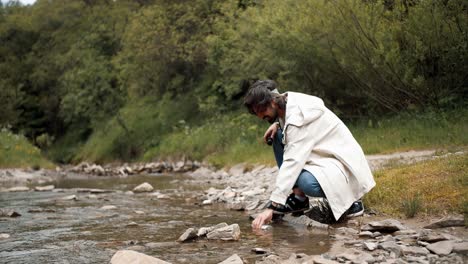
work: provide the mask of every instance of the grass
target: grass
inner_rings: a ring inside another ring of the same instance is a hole
[[[446,157],[418,163],[411,165],[406,165],[376,172],[374,175],[377,185],[369,194],[365,196],[364,201],[368,207],[384,214],[412,217],[417,214],[422,214],[439,215],[449,213],[458,213],[467,214],[468,192],[468,154],[461,155],[450,155]]]
[[[54,168],[54,164],[48,160],[42,155],[40,150],[36,147],[31,144],[25,137],[20,135],[16,135],[5,129],[0,130],[0,168],[26,168],[30,167],[35,169],[40,168],[47,168],[49,169]]]
[[[366,154],[387,153],[417,149],[455,148],[468,145],[468,109],[461,109],[448,112],[442,112],[412,113],[414,114],[403,113],[397,116],[386,118],[382,118],[377,121],[370,120],[357,122],[349,125],[351,131],[363,148]]]

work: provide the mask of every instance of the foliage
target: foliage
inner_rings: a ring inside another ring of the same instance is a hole
[[[370,153],[416,147],[427,147],[430,141],[437,146],[467,144],[462,135],[466,125],[450,126],[455,118],[442,116],[442,126],[437,126],[438,119],[422,121],[406,116],[406,112],[418,113],[433,109],[435,113],[466,108],[468,72],[467,2],[462,0],[432,1],[412,1],[402,0],[382,1],[338,0],[322,1],[311,0],[257,1],[186,0],[172,1],[139,0],[59,1],[39,0],[34,5],[22,6],[18,1],[0,7],[0,125],[11,125],[13,132],[23,134],[35,144],[49,149],[48,153],[63,162],[88,158],[95,160],[132,159],[144,156],[149,159],[166,155],[177,156],[183,153],[198,159],[208,156],[208,160],[219,164],[243,160],[253,155],[260,160],[266,160],[268,150],[253,150],[249,144],[259,140],[252,130],[236,142],[237,134],[229,132],[237,126],[246,129],[255,124],[252,120],[244,124],[237,119],[242,97],[252,82],[260,78],[276,79],[282,91],[291,90],[305,92],[322,97],[331,109],[345,119],[374,120],[369,132],[364,121],[356,126],[356,135]],[[374,121],[389,112],[396,117],[386,119],[389,123]],[[181,126],[187,126],[192,136],[187,138]],[[383,133],[384,141],[368,133]],[[47,135],[52,144],[44,144],[42,135]],[[390,122],[415,121],[406,126]],[[174,125],[184,119],[184,125]],[[430,129],[431,133],[419,130]]]
[[[53,164],[44,157],[39,149],[31,144],[24,136],[14,134],[7,129],[3,128],[0,131],[0,168],[25,168],[32,167],[36,168],[40,167],[49,169],[53,168]]]

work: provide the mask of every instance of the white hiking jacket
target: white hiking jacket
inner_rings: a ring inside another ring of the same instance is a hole
[[[362,149],[343,122],[332,112],[326,107],[320,98],[300,93],[288,92],[284,127],[283,132],[283,142],[285,146],[282,165],[276,180],[276,186],[270,197],[271,201],[284,205],[302,169],[309,171],[316,177],[327,198],[335,218],[338,219],[352,204],[375,186],[375,182]]]

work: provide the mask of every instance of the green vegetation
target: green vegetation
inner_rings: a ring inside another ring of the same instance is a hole
[[[377,185],[369,194],[365,196],[365,202],[368,207],[382,213],[394,215],[404,215],[411,217],[417,214],[443,214],[449,212],[463,213],[467,216],[468,200],[467,192],[468,182],[468,154],[461,155],[451,155],[447,157],[399,167],[381,171],[374,174]]]
[[[23,6],[14,0],[0,7],[0,127],[11,127],[14,134],[24,135],[57,162],[77,162],[84,159],[97,162],[146,160],[182,156],[207,160],[221,166],[247,160],[254,162],[272,162],[270,149],[260,143],[265,125],[246,115],[240,101],[251,83],[260,78],[274,79],[279,83],[281,91],[291,90],[317,95],[349,125],[368,154],[415,148],[449,147],[467,144],[466,135],[468,52],[468,3],[464,0],[430,1],[384,0],[372,1],[346,0],[342,1],[290,0],[279,1],[165,0],[100,0],[96,1],[74,0],[59,1],[39,0],[32,6]]]
[[[40,168],[46,168],[50,169],[53,168],[53,163],[52,163],[42,156],[40,150],[36,147],[29,143],[27,139],[23,136],[14,135],[6,129],[2,129],[0,132],[0,168],[17,168],[21,167],[23,168],[30,167],[35,169]]]

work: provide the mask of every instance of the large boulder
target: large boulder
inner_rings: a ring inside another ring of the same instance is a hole
[[[157,258],[146,255],[135,251],[129,250],[120,250],[115,253],[112,258],[110,262],[110,264],[171,264],[168,262],[164,261]]]

